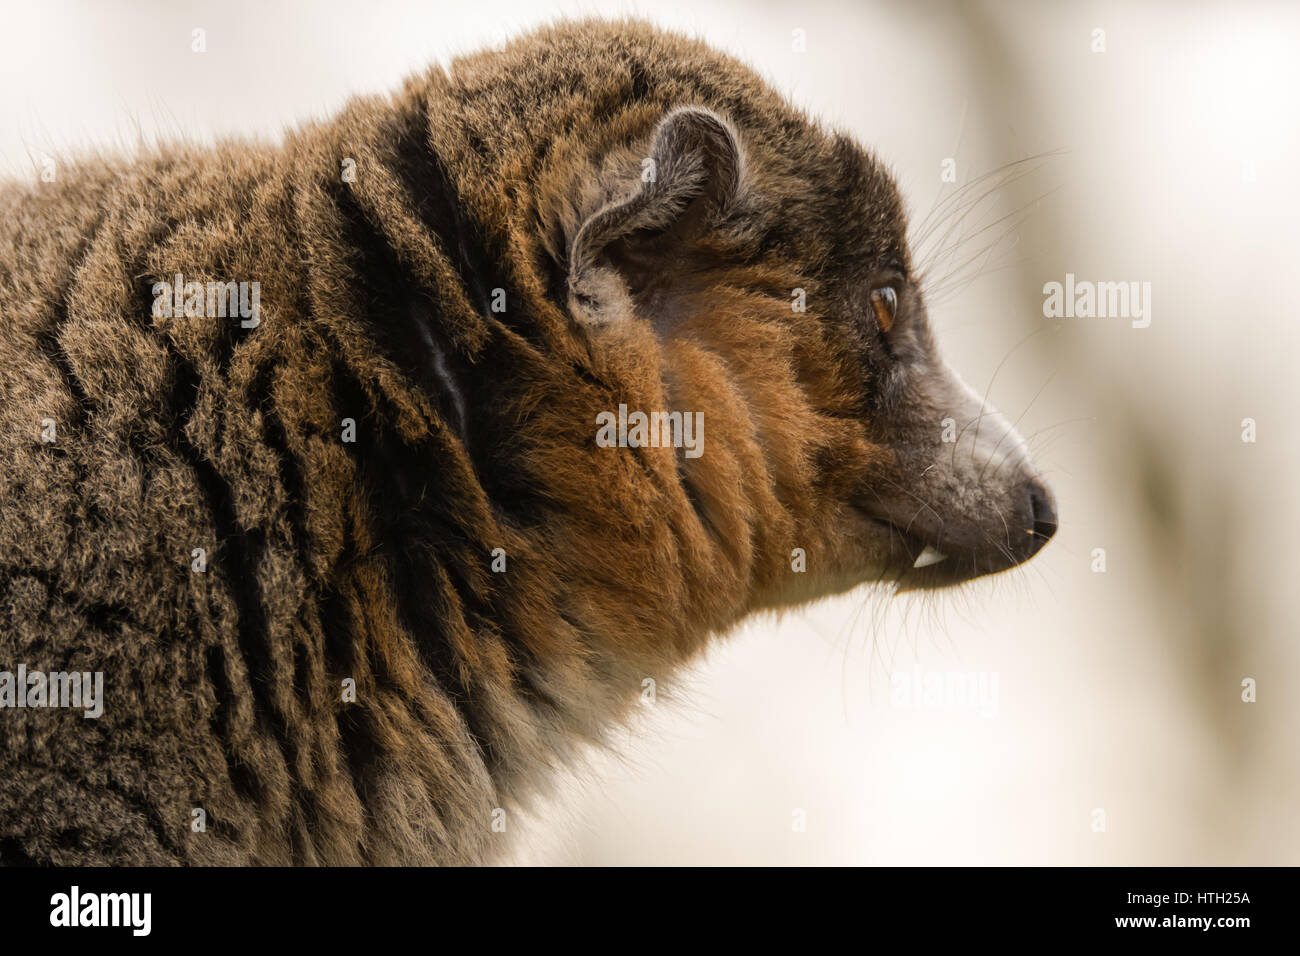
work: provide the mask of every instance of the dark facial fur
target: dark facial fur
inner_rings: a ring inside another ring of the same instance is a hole
[[[463,863],[487,860],[505,837],[492,827],[584,743],[596,741],[634,705],[646,677],[660,682],[743,616],[884,579],[904,588],[954,583],[1027,560],[1056,528],[1050,497],[1016,437],[938,359],[906,247],[904,210],[892,180],[871,155],[792,109],[745,67],[701,44],[636,23],[582,23],[548,30],[412,80],[395,97],[356,100],[332,121],[299,129],[280,148],[230,141],[210,150],[171,149],[136,161],[71,163],[55,182],[5,188],[0,213],[0,668],[104,672],[104,715],[95,721],[69,709],[0,709],[0,861],[64,863]],[[262,321],[155,314],[153,286],[179,273],[188,281],[259,281]],[[596,417],[619,408],[704,414],[703,454],[670,447],[598,447]],[[899,309],[885,333],[869,298],[884,284],[895,288]],[[947,560],[913,569],[927,547]]]

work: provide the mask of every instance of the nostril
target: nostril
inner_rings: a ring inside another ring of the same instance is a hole
[[[1058,529],[1058,519],[1051,493],[1042,485],[1035,485],[1030,489],[1031,508],[1033,520],[1033,534],[1032,549],[1035,553],[1045,545]]]

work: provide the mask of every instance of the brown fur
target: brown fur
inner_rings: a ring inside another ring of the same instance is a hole
[[[900,455],[871,414],[882,390],[881,353],[861,306],[862,283],[883,267],[909,274],[901,203],[889,176],[857,145],[798,114],[745,67],[699,43],[634,23],[587,23],[551,28],[412,80],[394,97],[355,100],[331,121],[301,128],[276,147],[229,141],[207,151],[176,146],[125,164],[90,160],[60,171],[58,182],[6,188],[0,214],[0,666],[105,672],[105,715],[94,721],[68,710],[0,710],[0,860],[60,863],[464,863],[491,860],[493,808],[517,806],[559,765],[625,715],[647,676],[661,681],[745,615],[843,589],[894,568],[879,527],[858,506],[874,475],[896,475]],[[672,448],[596,448],[594,416],[623,402],[633,409],[704,411],[706,452],[695,460]],[[151,315],[152,285],[179,272],[188,280],[259,280],[262,323]],[[662,159],[656,222],[638,220],[623,206],[648,156]],[[898,354],[932,352],[915,291],[912,324]],[[809,574],[792,572],[792,549],[807,551]],[[206,810],[208,832],[190,831],[191,809]],[[208,550],[207,572],[191,571],[192,549]],[[357,443],[340,441],[343,419],[356,419]],[[57,442],[40,441],[44,418],[57,422]],[[356,679],[357,702],[341,701],[343,679]],[[806,290],[808,312],[791,310],[793,289]],[[682,125],[666,119],[681,107],[701,111]],[[506,312],[489,308],[495,288],[506,290]],[[491,571],[494,548],[506,552],[506,573]],[[339,176],[346,158],[356,162],[355,183]]]

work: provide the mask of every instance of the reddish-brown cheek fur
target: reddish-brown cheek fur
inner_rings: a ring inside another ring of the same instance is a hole
[[[661,342],[645,317],[592,334],[592,349],[607,372],[627,390],[620,398],[630,409],[702,412],[705,426],[704,452],[696,459],[670,449],[599,449],[574,476],[571,501],[609,501],[594,517],[584,546],[597,555],[592,569],[618,567],[626,587],[635,594],[656,591],[663,597],[658,622],[680,622],[679,649],[693,650],[708,633],[727,628],[746,613],[819,592],[818,581],[837,582],[860,566],[862,554],[845,549],[845,503],[859,495],[869,472],[890,456],[865,440],[863,422],[853,416],[863,397],[850,387],[852,375],[833,360],[826,323],[813,313],[795,313],[786,299],[749,290],[795,288],[797,277],[770,265],[717,271],[678,303],[686,315]],[[807,553],[807,578],[797,580],[790,561],[795,547]],[[609,529],[629,525],[634,534],[624,539]],[[667,585],[680,580],[680,593]],[[652,645],[663,639],[651,632]]]

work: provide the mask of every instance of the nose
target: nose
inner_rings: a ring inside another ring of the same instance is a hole
[[[1040,481],[1034,480],[1029,483],[1028,491],[1032,521],[1028,552],[1028,556],[1032,556],[1038,552],[1056,532],[1058,527],[1058,518],[1053,497],[1048,488]]]

